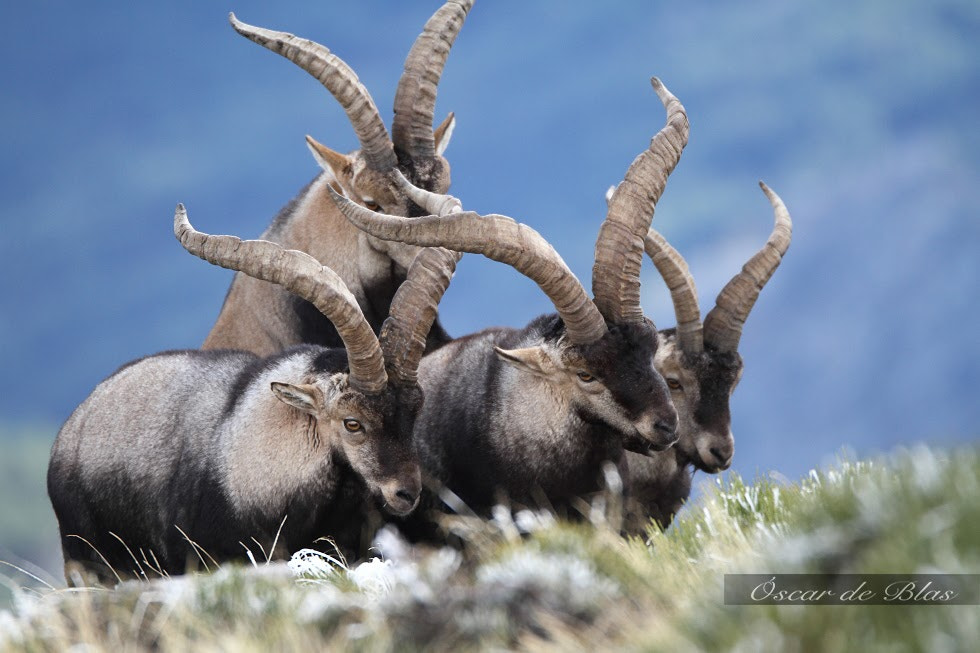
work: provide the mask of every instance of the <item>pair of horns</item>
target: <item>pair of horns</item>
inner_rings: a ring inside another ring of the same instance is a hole
[[[659,233],[650,228],[645,241],[646,250],[669,288],[677,320],[677,335],[682,351],[694,354],[702,352],[706,344],[720,352],[736,352],[744,324],[761,291],[779,265],[790,244],[792,232],[792,222],[786,206],[775,192],[760,181],[760,186],[773,207],[775,219],[774,227],[766,243],[725,286],[702,324],[694,280],[684,259]]]
[[[290,60],[319,81],[341,104],[354,128],[368,167],[385,173],[397,167],[398,161],[395,149],[406,153],[412,158],[435,157],[433,118],[437,86],[451,47],[474,0],[450,0],[431,16],[410,51],[396,91],[393,139],[389,137],[376,105],[366,88],[347,64],[323,45],[283,32],[248,25],[238,20],[233,13],[228,17],[235,30],[256,43]]]
[[[178,205],[174,218],[174,234],[187,251],[215,265],[242,272],[252,277],[276,284],[313,304],[335,326],[347,349],[350,386],[366,394],[379,394],[386,386],[390,375],[399,383],[414,383],[427,334],[435,317],[437,306],[448,286],[459,256],[454,253],[436,249],[422,250],[409,269],[406,280],[396,293],[380,339],[373,333],[356,300],[340,277],[311,256],[301,251],[286,249],[276,243],[260,240],[243,240],[234,236],[205,234],[194,229],[188,219],[183,205]]]
[[[353,224],[377,238],[429,247],[436,246],[479,254],[508,265],[535,281],[552,302],[566,326],[567,337],[574,345],[596,342],[607,333],[607,322],[618,323],[639,322],[645,319],[639,305],[639,270],[643,254],[643,240],[650,226],[655,206],[687,140],[688,122],[684,108],[656,77],[650,82],[667,111],[667,124],[651,141],[650,147],[636,158],[610,202],[609,210],[598,237],[593,279],[594,301],[551,245],[535,230],[506,216],[461,211],[455,198],[417,189],[398,174],[397,182],[402,191],[433,215],[409,219],[375,213],[331,192],[334,201]]]

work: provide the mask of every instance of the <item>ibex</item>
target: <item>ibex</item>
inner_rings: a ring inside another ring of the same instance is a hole
[[[443,156],[455,125],[452,113],[436,130],[432,128],[437,86],[451,47],[474,0],[449,0],[430,18],[409,53],[397,89],[391,139],[372,98],[350,67],[322,45],[288,34],[247,25],[230,16],[235,31],[290,60],[321,82],[342,105],[360,141],[360,149],[346,155],[332,150],[307,137],[312,153],[324,171],[283,209],[260,238],[306,252],[335,271],[349,288],[373,330],[377,333],[388,314],[391,301],[419,248],[377,240],[351,226],[335,208],[325,189],[332,188],[363,205],[407,217],[420,212],[394,184],[393,175],[399,170],[421,188],[444,193],[450,185],[450,168]],[[268,356],[290,345],[303,343],[342,346],[334,327],[309,303],[274,285],[237,273],[218,317],[202,348],[207,349],[236,348]],[[436,320],[428,345],[433,348],[450,338]]]
[[[682,104],[655,78],[651,81],[667,112],[667,124],[630,166],[611,203],[597,240],[593,278],[594,302],[552,247],[536,231],[505,216],[458,211],[407,220],[371,212],[335,194],[334,199],[353,223],[379,238],[481,254],[511,266],[537,283],[554,304],[558,314],[539,317],[522,329],[494,328],[456,340],[423,358],[418,376],[428,399],[416,423],[416,439],[424,469],[476,510],[484,512],[503,496],[520,505],[539,505],[543,500],[557,508],[597,488],[602,461],[622,459],[624,439],[640,439],[656,450],[674,444],[677,419],[665,382],[652,363],[658,350],[657,329],[643,314],[639,302],[639,275],[644,239],[667,177],[679,158],[689,125]],[[432,196],[418,189],[413,195],[417,204]]]
[[[632,453],[627,454],[629,489],[634,510],[643,518],[652,517],[665,529],[690,493],[693,469],[716,473],[730,467],[734,452],[734,440],[731,429],[730,398],[742,375],[743,361],[737,350],[743,326],[761,291],[779,265],[790,244],[793,225],[788,211],[778,195],[760,182],[774,210],[775,225],[766,243],[725,286],[702,324],[694,280],[684,259],[660,234],[651,228],[645,240],[645,249],[669,288],[677,321],[677,328],[660,331],[660,346],[655,356],[655,365],[666,381],[679,417],[678,440],[672,451],[652,454],[648,457]]]
[[[164,352],[129,363],[102,382],[65,422],[54,443],[48,473],[48,490],[60,527],[67,579],[80,567],[111,583],[113,570],[150,569],[171,574],[183,573],[194,558],[222,561],[242,557],[253,542],[279,556],[310,545],[320,536],[331,536],[347,554],[359,539],[363,505],[376,495],[391,514],[404,515],[416,507],[421,489],[420,470],[413,442],[413,425],[424,399],[415,373],[438,302],[447,287],[458,256],[434,248],[420,253],[395,297],[379,339],[338,275],[306,254],[264,241],[243,241],[231,236],[212,236],[193,230],[180,206],[175,216],[175,233],[186,250],[213,263],[276,284],[312,303],[336,328],[347,349],[301,345],[265,358],[240,350]]]

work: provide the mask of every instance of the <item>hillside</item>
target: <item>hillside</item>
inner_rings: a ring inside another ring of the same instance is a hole
[[[87,643],[87,650],[313,650],[333,646],[347,650],[464,650],[524,647],[533,650],[840,650],[974,651],[980,643],[980,612],[975,605],[725,606],[722,601],[725,573],[968,574],[980,570],[980,448],[940,451],[919,447],[871,461],[840,463],[790,486],[762,478],[750,483],[736,477],[707,491],[667,533],[651,532],[647,541],[622,539],[615,531],[616,496],[594,504],[590,524],[556,523],[545,515],[499,513],[492,522],[453,521],[449,526],[467,541],[465,551],[411,552],[392,534],[378,539],[387,559],[348,569],[340,563],[309,556],[285,564],[222,569],[213,574],[124,584],[116,591],[22,593],[13,612],[0,612],[0,650],[61,651],[76,643]],[[974,578],[972,590],[980,594],[980,579]]]

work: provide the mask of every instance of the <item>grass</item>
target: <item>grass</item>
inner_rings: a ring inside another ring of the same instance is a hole
[[[328,648],[369,651],[510,649],[547,650],[753,650],[828,651],[850,650],[973,651],[980,645],[980,610],[973,606],[725,606],[721,597],[725,573],[975,573],[980,570],[980,447],[943,452],[924,448],[904,450],[874,462],[844,462],[792,485],[764,479],[748,482],[734,475],[704,492],[665,534],[652,528],[645,538],[625,538],[597,511],[592,523],[557,522],[546,514],[498,512],[492,521],[457,518],[446,524],[467,541],[465,551],[412,549],[389,531],[377,538],[386,558],[355,566],[311,552],[289,562],[220,568],[215,573],[124,584],[115,590],[59,590],[19,595],[13,611],[0,613],[0,650],[54,651],[85,643],[85,650],[308,650]]]

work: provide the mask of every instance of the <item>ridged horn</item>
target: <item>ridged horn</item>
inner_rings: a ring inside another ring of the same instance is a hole
[[[652,220],[656,204],[665,188],[668,175],[673,171],[687,142],[689,130],[689,123],[683,106],[655,76],[650,82],[667,111],[666,125],[651,139],[650,147],[635,158],[623,180],[616,188],[608,203],[607,217],[601,226],[596,243],[592,282],[592,288],[596,305],[607,320],[614,323],[639,323],[645,319],[640,304],[640,273],[646,236]]]
[[[786,206],[776,193],[760,181],[760,186],[768,198],[774,210],[774,227],[765,245],[743,266],[742,270],[729,281],[718,296],[715,307],[709,312],[704,321],[704,342],[722,352],[736,352],[744,324],[761,291],[779,265],[790,244],[792,233],[792,222]]]
[[[174,234],[187,251],[215,265],[242,272],[249,276],[276,284],[313,304],[336,328],[346,347],[350,372],[349,383],[356,390],[369,394],[379,393],[386,386],[387,380],[381,347],[369,324],[364,317],[355,299],[339,276],[304,252],[286,249],[275,243],[261,240],[242,240],[236,236],[206,234],[192,228],[182,204],[177,206],[174,218]]]
[[[432,158],[436,155],[433,128],[433,121],[438,84],[451,48],[475,0],[449,0],[430,17],[408,54],[395,96],[392,138],[395,148],[413,158]]]
[[[389,376],[393,381],[405,385],[414,385],[417,381],[417,369],[425,347],[428,333],[437,313],[437,307],[451,280],[461,254],[441,248],[424,248],[417,255],[393,298],[388,317],[383,324],[379,338]]]
[[[677,322],[676,333],[682,351],[693,354],[697,354],[703,352],[703,333],[697,296],[697,288],[685,259],[657,232],[652,228],[648,230],[645,242],[646,252],[650,257],[669,289]]]
[[[564,322],[569,339],[576,344],[588,344],[598,340],[608,331],[604,319],[588,296],[584,288],[551,245],[537,231],[506,216],[492,214],[483,216],[473,212],[458,212],[440,216],[434,215],[415,218],[404,218],[380,214],[355,204],[335,192],[330,193],[339,208],[355,226],[378,238],[428,247],[443,247],[453,250],[481,254],[493,260],[509,265],[535,282],[550,299]]]
[[[397,188],[402,192],[413,202],[423,209],[433,215],[444,215],[462,211],[462,205],[459,199],[451,195],[434,193],[418,187],[408,181],[400,171],[395,169],[393,177]]]
[[[232,12],[228,18],[236,31],[254,42],[290,60],[319,81],[336,99],[342,106],[354,128],[361,146],[361,150],[369,167],[382,172],[389,171],[397,165],[394,148],[377,108],[369,93],[349,66],[324,46],[288,33],[252,26],[239,21]]]

